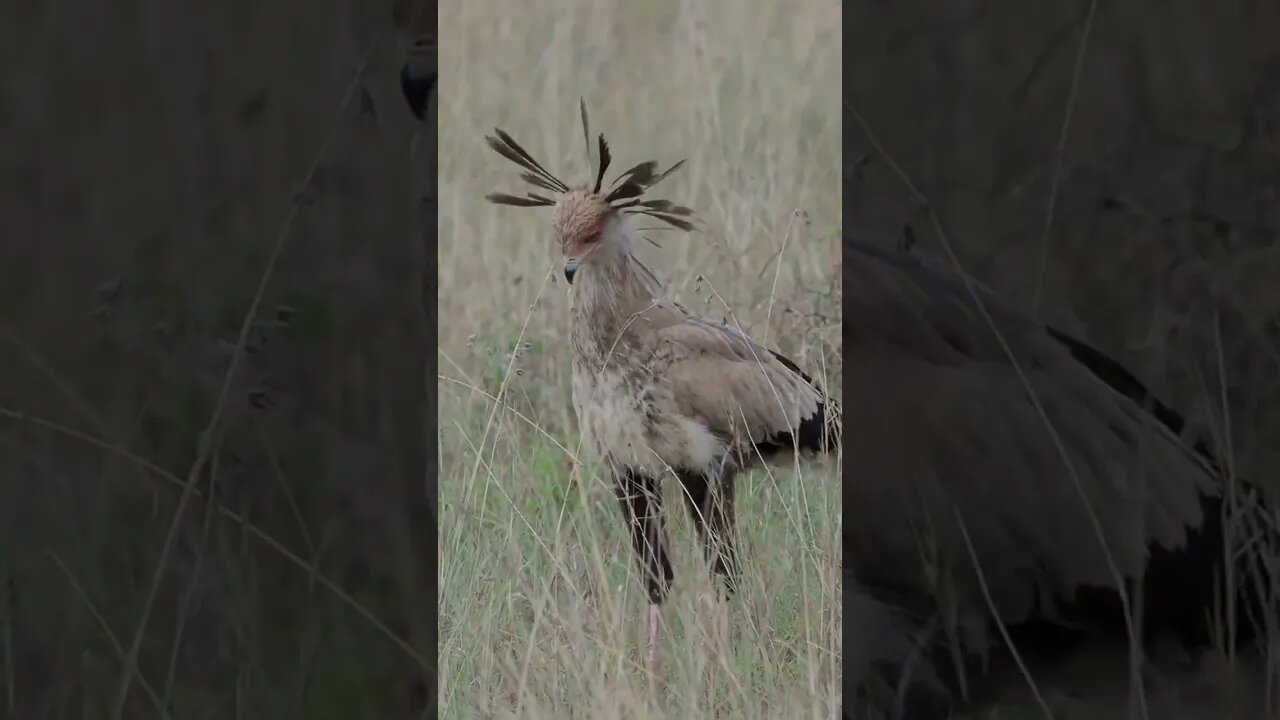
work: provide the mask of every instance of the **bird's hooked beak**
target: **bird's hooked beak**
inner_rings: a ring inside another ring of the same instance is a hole
[[[572,284],[574,275],[575,275],[578,267],[577,262],[573,260],[566,261],[564,268],[564,273],[566,280],[569,284]]]

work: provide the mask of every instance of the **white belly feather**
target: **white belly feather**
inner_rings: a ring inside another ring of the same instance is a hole
[[[726,451],[726,444],[698,421],[675,413],[669,388],[650,386],[647,400],[643,400],[618,372],[606,370],[598,374],[576,369],[573,375],[573,399],[585,445],[591,453],[604,459],[617,469],[628,469],[658,478],[670,469],[704,471],[714,467]]]

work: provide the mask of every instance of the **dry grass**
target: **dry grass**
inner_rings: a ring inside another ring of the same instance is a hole
[[[791,355],[835,393],[839,392],[838,240],[840,216],[839,3],[821,0],[793,4],[567,2],[519,5],[454,0],[441,5],[441,79],[439,236],[440,498],[440,664],[442,716],[617,717],[671,716],[828,717],[835,713],[839,683],[839,491],[834,464],[760,472],[743,479],[739,498],[746,585],[733,604],[735,637],[727,653],[714,652],[699,593],[709,589],[709,576],[682,512],[669,512],[678,578],[668,616],[665,681],[651,688],[640,665],[643,598],[613,494],[589,457],[573,472],[578,445],[568,390],[567,300],[546,211],[502,208],[483,202],[485,192],[519,187],[511,166],[483,145],[483,132],[500,125],[554,171],[578,182],[588,172],[576,102],[585,97],[595,130],[609,137],[619,169],[650,157],[669,162],[687,156],[687,168],[664,184],[664,194],[699,211],[704,233],[652,232],[662,249],[642,250],[679,298],[709,314],[724,315]]]

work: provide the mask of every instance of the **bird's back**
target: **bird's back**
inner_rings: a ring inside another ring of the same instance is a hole
[[[975,281],[936,261],[881,244],[845,238],[845,387],[854,409],[847,435],[844,565],[877,600],[903,608],[916,624],[931,665],[957,693],[949,646],[958,628],[962,649],[974,654],[999,644],[987,596],[1041,689],[1073,687],[1063,671],[1079,652],[1113,643],[1118,678],[1126,678],[1130,635],[1114,573],[1122,574],[1146,641],[1171,635],[1189,649],[1206,648],[1224,610],[1224,556],[1230,539],[1223,528],[1223,479],[1203,444],[1187,445],[1178,437],[1184,422],[1120,365],[1083,342],[1020,314]],[[1243,562],[1233,566],[1238,643],[1250,639],[1272,600],[1260,600],[1272,581]],[[1025,685],[1024,671],[1005,656],[996,664],[1009,672],[968,678],[986,693]],[[1190,708],[1174,693],[1149,689],[1153,714]],[[1265,513],[1256,489],[1237,481],[1245,510],[1242,519]]]
[[[975,281],[932,260],[851,239],[845,243],[844,263],[853,276],[845,283],[845,388],[857,402],[845,449],[853,501],[846,509],[847,561],[857,564],[865,581],[905,585],[918,597],[935,599],[944,592],[955,592],[971,614],[975,632],[984,637],[989,613],[979,587],[978,566],[1005,622],[1054,616],[1054,603],[1070,608],[1080,590],[1113,599],[1117,572],[1129,580],[1145,575],[1169,596],[1148,599],[1152,618],[1174,625],[1199,624],[1211,595],[1222,536],[1215,517],[1222,482],[1210,464],[1180,440],[1166,419],[1151,411],[1149,395],[1135,379],[1094,351],[1017,313]]]
[[[697,316],[668,297],[657,297],[622,317],[603,319],[581,316],[575,322],[574,400],[582,428],[597,451],[621,461],[700,471],[720,461],[729,452],[740,466],[750,464],[755,456],[772,454],[798,442],[805,449],[827,449],[836,443],[825,398],[819,388],[796,365],[723,321]]]

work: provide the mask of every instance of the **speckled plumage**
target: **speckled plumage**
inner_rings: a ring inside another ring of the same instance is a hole
[[[793,430],[825,407],[822,393],[804,377],[788,368],[777,356],[735,328],[718,321],[697,316],[666,296],[660,282],[633,255],[619,253],[618,258],[579,272],[573,286],[572,337],[574,402],[582,433],[593,452],[617,465],[658,476],[669,470],[714,473],[726,461],[740,469],[755,462],[754,444]]]

